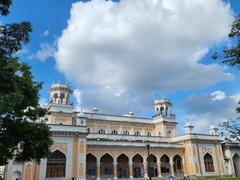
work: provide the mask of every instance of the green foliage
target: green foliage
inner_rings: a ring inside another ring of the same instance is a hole
[[[9,8],[12,3],[12,0],[0,0],[0,14],[5,15],[7,15],[9,12]]]
[[[229,34],[228,33],[229,40],[231,40],[232,45],[231,47],[227,47],[223,49],[223,54],[221,57],[216,51],[212,56],[212,57],[214,60],[221,59],[223,63],[229,66],[238,67],[240,67],[240,15],[236,17],[231,27],[231,30]],[[220,125],[222,128],[222,135],[227,137],[230,139],[234,139],[240,136],[240,129],[239,118],[235,119],[237,120],[232,120],[225,122]],[[240,113],[240,109],[239,105],[236,109],[236,113]],[[239,102],[238,105],[240,104]]]
[[[227,47],[223,49],[223,53],[222,55],[217,52],[214,52],[212,56],[212,59],[216,60],[218,59],[222,60],[223,63],[229,66],[238,67],[240,67],[240,15],[236,17],[231,27],[231,30],[229,34],[228,33],[229,40],[231,40],[232,45],[231,47]]]
[[[221,129],[222,129],[221,134],[223,136],[229,140],[231,140],[229,141],[235,140],[239,137],[240,133],[240,125],[238,121],[240,120],[238,119],[236,120],[231,120],[224,122],[220,125]]]
[[[35,82],[31,73],[31,69],[29,65],[20,61],[14,54],[21,49],[23,44],[28,42],[30,38],[29,34],[32,30],[30,22],[24,22],[18,24],[16,23],[0,26],[0,165],[3,165],[7,163],[9,159],[15,158],[15,160],[20,161],[39,160],[48,156],[52,142],[51,138],[51,134],[48,127],[44,123],[44,117],[48,110],[39,107],[39,91],[42,85],[42,83]]]

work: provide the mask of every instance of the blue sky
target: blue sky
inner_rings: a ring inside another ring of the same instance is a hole
[[[211,54],[230,44],[226,39],[227,24],[231,21],[231,17],[240,13],[240,1],[236,0],[226,1],[214,0],[210,3],[201,2],[202,14],[193,14],[199,10],[198,1],[192,4],[188,4],[184,1],[183,6],[173,0],[173,4],[163,3],[158,5],[152,0],[144,4],[135,1],[123,0],[118,3],[107,2],[94,0],[84,3],[74,0],[61,1],[57,0],[37,0],[33,1],[19,0],[14,0],[9,15],[0,19],[0,23],[20,22],[26,20],[32,23],[33,31],[31,35],[31,40],[18,55],[22,61],[29,63],[32,67],[32,72],[35,80],[45,82],[40,94],[42,103],[48,99],[48,89],[53,82],[68,82],[76,92],[80,92],[80,106],[87,111],[96,105],[101,112],[119,114],[125,114],[132,110],[139,116],[150,117],[154,114],[152,104],[154,98],[166,97],[172,100],[179,124],[178,128],[181,133],[182,128],[187,119],[197,126],[199,131],[206,132],[210,122],[217,124],[227,119],[234,117],[233,109],[240,92],[239,81],[239,70],[232,68],[225,67],[220,63],[211,60]],[[210,66],[217,63],[219,66]],[[77,104],[76,98],[72,100]],[[230,10],[225,6],[230,5]],[[171,19],[175,14],[176,18]]]

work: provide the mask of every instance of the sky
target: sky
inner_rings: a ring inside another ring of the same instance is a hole
[[[68,83],[74,90],[72,100],[77,108],[81,107],[84,111],[88,111],[95,107],[99,109],[101,113],[126,114],[130,111],[141,117],[150,117],[154,116],[153,101],[158,98],[170,98],[173,104],[173,110],[177,117],[178,127],[178,132],[182,134],[185,122],[190,121],[195,127],[195,131],[207,133],[211,123],[217,125],[222,122],[236,117],[234,110],[240,98],[240,73],[239,69],[228,67],[220,62],[210,59],[214,51],[221,52],[222,48],[231,46],[235,43],[227,39],[227,35],[230,30],[230,26],[236,15],[240,14],[240,0],[234,0],[180,0],[129,0],[111,1],[95,0],[87,1],[67,0],[63,1],[55,0],[37,0],[33,1],[21,0],[13,0],[9,15],[0,19],[0,24],[25,21],[30,21],[33,28],[30,42],[26,45],[15,55],[20,56],[20,60],[31,65],[34,80],[45,83],[40,93],[40,104],[46,104],[49,100],[48,88],[55,82]]]

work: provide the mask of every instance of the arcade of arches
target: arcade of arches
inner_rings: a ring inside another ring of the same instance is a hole
[[[240,156],[237,154],[236,153],[233,157],[233,163],[234,167],[233,165],[235,173],[236,176],[240,176]]]
[[[155,156],[154,154],[150,154],[147,158],[145,158],[139,154],[135,154],[133,157],[129,157],[124,153],[118,156],[119,157],[114,157],[107,153],[99,157],[98,157],[90,153],[86,155],[86,175],[87,179],[92,179],[99,178],[103,179],[126,178],[132,178],[155,177],[168,176],[172,175],[177,176],[183,176],[183,164],[181,155],[176,155],[172,158],[165,154],[160,157]]]

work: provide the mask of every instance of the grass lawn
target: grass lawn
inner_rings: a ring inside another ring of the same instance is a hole
[[[210,180],[240,180],[240,177],[208,177],[204,178],[199,178],[195,180],[205,180],[203,179]]]

